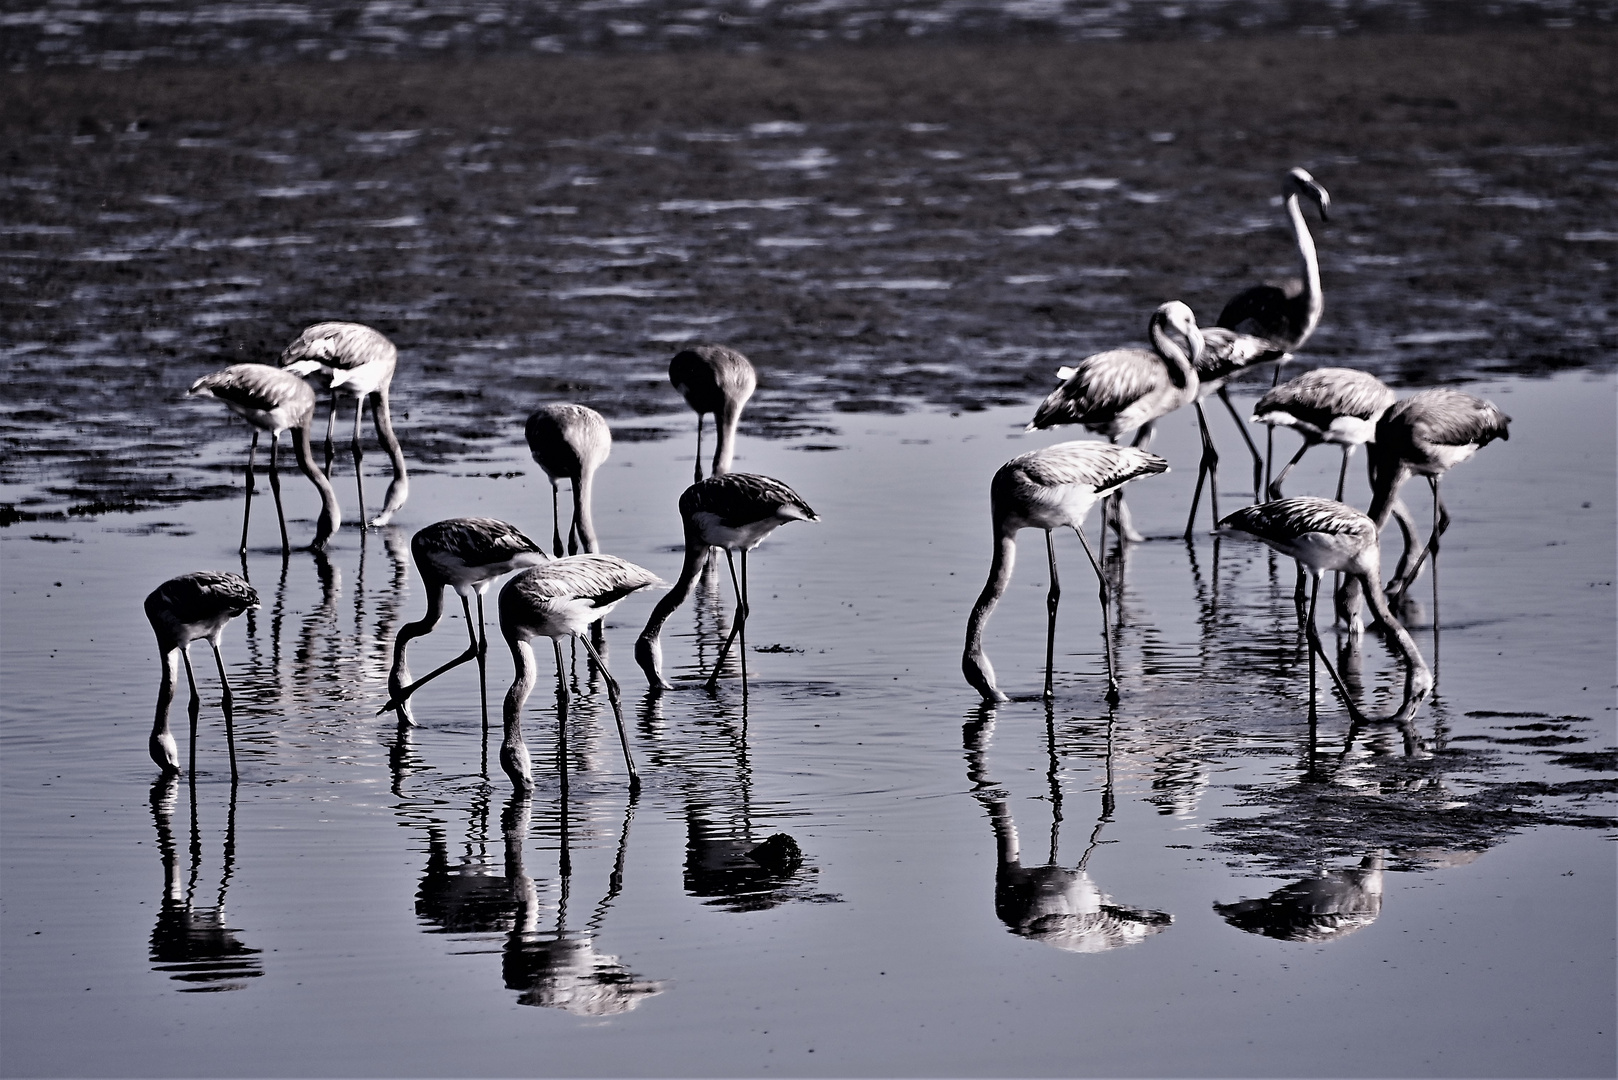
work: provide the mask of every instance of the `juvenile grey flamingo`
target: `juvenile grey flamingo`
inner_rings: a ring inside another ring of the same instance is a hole
[[[1076,441],[1057,444],[1017,456],[998,469],[991,484],[991,508],[995,546],[989,577],[968,619],[962,667],[966,679],[987,701],[1007,701],[1007,696],[997,688],[993,668],[983,650],[982,639],[985,624],[1010,582],[1015,561],[1017,532],[1027,527],[1045,530],[1050,573],[1047,601],[1048,623],[1044,696],[1053,696],[1054,636],[1060,592],[1052,533],[1056,528],[1071,527],[1080,539],[1099,580],[1110,703],[1119,700],[1111,634],[1110,591],[1104,571],[1081,530],[1084,518],[1097,501],[1115,493],[1132,480],[1169,471],[1165,459],[1140,449],[1090,441]]]
[[[712,476],[730,472],[737,428],[743,408],[756,389],[756,374],[749,360],[738,351],[719,344],[700,344],[683,349],[670,360],[669,371],[670,382],[698,415],[697,445],[694,481],[702,481],[702,439],[703,415],[714,414],[717,441],[712,464]]]
[[[190,768],[195,771],[197,728],[200,700],[189,655],[190,642],[207,639],[214,655],[223,690],[222,702],[233,779],[237,774],[232,715],[233,698],[220,649],[223,628],[234,618],[261,605],[257,593],[247,581],[233,573],[201,571],[170,578],[147,596],[143,606],[157,639],[162,662],[162,678],[149,745],[150,756],[166,775],[179,773],[178,749],[169,724],[169,709],[176,690],[180,664],[183,659],[190,690]]]
[[[592,497],[594,474],[611,453],[612,437],[607,422],[598,412],[585,406],[571,403],[548,403],[536,409],[526,420],[525,435],[532,456],[549,478],[553,494],[553,547],[555,556],[561,558],[564,552],[559,526],[558,480],[568,479],[572,489],[574,513],[565,554],[599,551],[599,543],[593,526]]]
[[[290,549],[280,491],[277,458],[280,434],[290,429],[299,468],[315,484],[323,503],[311,549],[322,550],[341,523],[341,511],[330,481],[316,466],[308,443],[315,405],[314,391],[302,379],[287,371],[261,364],[237,364],[194,381],[187,394],[215,397],[254,427],[246,474],[246,499],[240,549],[245,554],[252,498],[255,488],[254,469],[261,430],[271,434],[270,484],[276,503],[284,556]]]

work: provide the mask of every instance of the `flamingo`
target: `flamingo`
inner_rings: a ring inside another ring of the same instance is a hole
[[[389,339],[369,326],[348,322],[321,322],[308,327],[281,353],[280,366],[300,376],[317,375],[330,389],[331,397],[325,446],[325,470],[329,476],[333,458],[333,436],[339,390],[352,395],[357,399],[352,444],[362,528],[365,524],[360,428],[366,401],[371,401],[377,437],[390,457],[394,473],[382,511],[368,523],[372,528],[387,525],[408,498],[409,484],[404,455],[391,425],[389,391],[397,360],[397,349]]]
[[[715,689],[722,665],[738,635],[742,632],[750,610],[747,589],[747,554],[783,523],[796,520],[817,521],[821,519],[794,490],[781,481],[755,474],[724,472],[688,486],[678,502],[685,530],[685,557],[680,575],[669,594],[660,599],[636,643],[635,656],[653,689],[672,689],[662,676],[661,630],[668,617],[682,604],[705,563],[709,547],[724,548],[738,602],[734,624],[707,683],[708,690]],[[734,553],[741,552],[741,574],[738,582]]]
[[[442,520],[417,531],[411,539],[411,552],[426,589],[428,608],[422,619],[402,626],[395,641],[393,665],[389,677],[390,698],[377,712],[396,709],[402,722],[413,723],[405,703],[418,688],[447,671],[476,658],[478,663],[483,719],[487,726],[486,640],[483,596],[492,583],[512,571],[542,564],[548,559],[541,547],[514,526],[493,518],[465,517]],[[408,642],[431,633],[444,612],[443,591],[446,586],[454,589],[461,598],[470,641],[465,652],[409,685],[403,683]],[[478,616],[474,630],[469,599],[476,595]]]
[[[341,511],[330,481],[315,465],[308,441],[315,407],[314,391],[300,378],[284,370],[260,364],[237,364],[196,380],[187,395],[215,397],[254,427],[246,474],[246,502],[239,552],[246,553],[252,494],[255,489],[254,468],[261,430],[271,433],[270,484],[277,508],[283,556],[290,550],[280,492],[277,455],[281,432],[290,430],[299,467],[320,492],[323,506],[311,548],[322,551],[330,537],[341,524]]]
[[[1281,499],[1281,483],[1309,448],[1324,442],[1342,446],[1342,461],[1335,499],[1342,500],[1349,461],[1356,447],[1374,440],[1377,422],[1395,400],[1394,392],[1373,375],[1357,370],[1327,367],[1307,372],[1272,389],[1255,406],[1251,421],[1269,425],[1293,427],[1303,438],[1303,445],[1268,487],[1269,498]]]
[[[742,410],[756,389],[756,374],[749,360],[739,352],[724,345],[702,344],[683,349],[670,360],[669,371],[670,382],[698,415],[697,450],[693,481],[701,482],[703,415],[714,414],[717,441],[712,464],[712,475],[719,475],[730,471],[737,428]]]
[[[1202,329],[1205,349],[1201,362],[1197,365],[1198,389],[1194,403],[1203,449],[1191,510],[1188,516],[1185,537],[1188,541],[1192,538],[1194,521],[1205,476],[1209,483],[1211,513],[1217,522],[1217,465],[1219,459],[1202,408],[1202,400],[1212,394],[1217,394],[1235,421],[1253,459],[1254,492],[1260,489],[1263,461],[1229,397],[1226,384],[1229,379],[1245,371],[1269,364],[1279,366],[1293,358],[1284,348],[1264,338],[1241,333],[1222,327]]]
[[[601,619],[626,597],[644,589],[668,587],[666,583],[646,569],[607,553],[588,553],[561,558],[527,570],[508,581],[499,594],[500,623],[516,664],[516,676],[504,700],[504,736],[500,753],[501,764],[519,791],[533,790],[530,758],[521,732],[521,713],[538,675],[529,639],[540,635],[552,638],[557,663],[559,691],[565,708],[568,696],[560,639],[571,636],[579,639],[604,676],[619,732],[632,794],[639,791],[640,781],[633,762],[622,715],[619,686],[589,638],[588,627]]]
[[[200,700],[189,655],[189,643],[205,638],[212,648],[223,689],[222,703],[233,778],[237,775],[232,713],[233,698],[219,647],[224,627],[234,618],[261,605],[257,593],[245,579],[233,573],[198,571],[171,578],[148,595],[143,606],[157,639],[162,662],[162,679],[148,753],[166,776],[179,773],[177,745],[169,727],[169,709],[177,687],[180,661],[183,661],[191,693],[189,709],[191,724],[190,768],[194,774]]]
[[[1227,302],[1216,321],[1217,326],[1267,339],[1296,353],[1314,333],[1325,307],[1317,253],[1300,201],[1306,198],[1315,204],[1323,223],[1329,220],[1330,195],[1304,168],[1289,169],[1283,181],[1284,208],[1291,226],[1300,262],[1301,277],[1278,284],[1265,283],[1247,288]],[[1266,463],[1273,454],[1273,428],[1267,439]],[[1271,385],[1279,381],[1279,364]]]
[[[1206,346],[1191,309],[1180,301],[1168,301],[1154,311],[1147,330],[1154,349],[1119,348],[1088,356],[1072,369],[1064,369],[1068,378],[1041,403],[1026,430],[1044,429],[1061,424],[1077,423],[1116,442],[1121,432],[1138,429],[1132,446],[1145,451],[1151,442],[1157,419],[1195,400],[1200,386],[1197,371]],[[1114,504],[1119,535],[1135,542],[1144,538],[1134,529],[1120,492]]]
[[[573,493],[574,515],[568,538],[566,554],[599,551],[591,510],[591,496],[594,474],[610,454],[612,437],[605,419],[593,409],[573,403],[550,403],[540,406],[527,418],[525,436],[533,458],[547,474],[553,491],[553,543],[555,556],[561,558],[564,553],[559,527],[559,514],[557,506],[557,481],[564,478],[570,481]]]
[[[1053,696],[1054,633],[1060,593],[1052,532],[1060,527],[1071,527],[1080,539],[1099,580],[1108,680],[1107,700],[1115,704],[1119,699],[1111,636],[1110,592],[1103,568],[1090,548],[1082,530],[1082,521],[1093,505],[1135,479],[1169,471],[1165,459],[1140,449],[1090,441],[1069,441],[1019,455],[1001,466],[991,482],[991,507],[995,547],[988,579],[969,617],[962,663],[964,676],[986,701],[1004,702],[1009,698],[997,688],[993,670],[982,646],[983,627],[1010,583],[1015,561],[1017,531],[1031,527],[1045,530],[1050,576],[1044,697]]]
[[[1418,392],[1390,406],[1377,423],[1375,445],[1371,452],[1374,492],[1369,514],[1381,529],[1390,514],[1399,514],[1398,490],[1411,475],[1426,475],[1433,495],[1433,531],[1426,545],[1412,557],[1413,528],[1405,527],[1405,546],[1387,593],[1399,600],[1414,582],[1429,552],[1433,558],[1435,596],[1439,539],[1451,520],[1439,494],[1440,480],[1449,469],[1471,458],[1480,448],[1497,439],[1509,439],[1509,417],[1490,402],[1454,389],[1434,388]]]
[[[1342,503],[1314,497],[1291,497],[1248,506],[1222,520],[1219,528],[1247,533],[1297,561],[1297,583],[1293,601],[1310,646],[1310,703],[1314,706],[1314,654],[1318,653],[1354,721],[1364,720],[1323,648],[1315,624],[1315,610],[1321,578],[1326,570],[1340,571],[1362,585],[1375,615],[1390,632],[1407,668],[1405,700],[1399,715],[1410,714],[1434,685],[1431,672],[1407,631],[1393,616],[1380,583],[1380,552],[1376,525],[1369,516]],[[1305,612],[1305,577],[1314,581]],[[1356,602],[1349,608],[1353,621],[1357,621]]]

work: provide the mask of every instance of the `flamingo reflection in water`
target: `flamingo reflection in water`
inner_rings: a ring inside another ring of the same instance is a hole
[[[352,446],[362,530],[366,525],[360,429],[366,402],[371,401],[376,435],[391,460],[394,476],[387,491],[383,510],[368,524],[374,528],[387,525],[409,496],[409,479],[403,451],[392,428],[389,395],[397,361],[397,349],[389,339],[369,326],[350,322],[323,322],[306,327],[280,356],[281,368],[303,377],[314,376],[331,390],[325,446],[325,474],[330,475],[333,459],[333,438],[339,392],[352,395],[356,401]]]
[[[143,606],[157,639],[162,662],[162,678],[149,745],[150,757],[168,775],[179,772],[178,748],[169,726],[169,711],[177,686],[179,669],[182,659],[190,688],[190,770],[194,775],[200,699],[189,655],[189,643],[205,638],[213,651],[222,687],[222,709],[225,719],[232,778],[237,775],[233,722],[233,698],[220,648],[223,629],[232,619],[260,605],[256,591],[241,577],[231,573],[200,571],[171,578],[148,595]]]
[[[1325,872],[1287,884],[1264,898],[1245,899],[1232,903],[1215,903],[1212,908],[1231,925],[1246,932],[1288,941],[1319,942],[1339,940],[1373,923],[1380,914],[1384,888],[1384,858],[1380,852],[1364,856],[1358,867]]]
[[[993,724],[993,708],[985,705],[962,729],[969,776],[974,795],[989,814],[996,840],[995,913],[1014,934],[1069,952],[1097,953],[1135,944],[1166,930],[1173,922],[1171,914],[1112,903],[1089,876],[1088,864],[1099,843],[1101,831],[1114,813],[1112,774],[1112,717],[1107,720],[1106,780],[1103,788],[1101,811],[1084,854],[1072,869],[1058,864],[1059,831],[1062,820],[1062,794],[1055,745],[1054,716],[1047,710],[1050,798],[1053,817],[1049,858],[1043,865],[1027,866],[1022,860],[1019,836],[1006,793],[990,781],[984,757]]]
[[[499,604],[502,629],[518,670],[504,701],[504,736],[500,753],[501,764],[519,791],[533,790],[531,763],[521,730],[521,713],[537,678],[537,667],[529,639],[540,635],[553,640],[563,725],[569,695],[560,639],[570,636],[579,639],[604,676],[618,729],[632,793],[640,789],[623,719],[619,686],[589,637],[589,626],[608,615],[624,598],[648,588],[667,588],[667,583],[645,569],[613,555],[596,553],[564,557],[529,569],[510,580],[501,590]]]
[[[705,564],[709,547],[724,548],[737,598],[736,618],[705,686],[714,690],[725,660],[738,636],[742,636],[742,674],[745,693],[745,625],[750,611],[747,574],[749,553],[777,528],[790,521],[820,521],[819,517],[789,485],[770,477],[744,473],[725,473],[694,483],[682,493],[679,504],[685,535],[684,559],[680,575],[669,593],[658,602],[636,643],[635,657],[653,689],[673,689],[662,677],[661,630],[668,618],[684,601]],[[738,579],[734,555],[741,553],[741,573]]]
[[[1016,556],[1016,534],[1026,527],[1045,530],[1050,574],[1044,695],[1048,700],[1053,694],[1054,636],[1060,592],[1052,533],[1056,528],[1071,527],[1078,536],[1097,575],[1100,588],[1109,701],[1118,701],[1110,612],[1110,588],[1103,565],[1089,547],[1081,524],[1094,503],[1118,492],[1130,481],[1168,471],[1166,460],[1142,450],[1089,441],[1073,441],[1039,449],[1016,457],[998,469],[991,484],[991,508],[995,545],[989,577],[969,617],[962,661],[963,676],[988,702],[1009,700],[996,684],[993,668],[981,646],[986,622],[1010,584]]]
[[[569,810],[565,793],[560,810],[559,892],[554,929],[540,930],[541,907],[535,882],[524,870],[522,843],[528,832],[529,800],[514,795],[503,822],[507,838],[507,873],[516,903],[515,924],[504,945],[502,967],[505,987],[518,992],[518,1004],[559,1009],[581,1016],[606,1016],[627,1013],[648,997],[661,993],[667,984],[634,974],[618,957],[601,952],[594,945],[610,906],[622,890],[634,801],[628,803],[607,890],[580,930],[567,926],[573,876]]]
[[[177,801],[178,779],[168,774],[151,785],[150,801],[164,873],[164,894],[152,934],[150,958],[155,970],[169,974],[182,993],[208,993],[244,989],[246,981],[264,974],[258,957],[262,950],[244,945],[227,922],[224,909],[226,893],[234,871],[236,838],[235,827],[237,784],[230,785],[221,875],[212,906],[198,903],[202,852],[195,782],[190,782],[190,873],[183,881],[172,819]]]
[[[277,509],[283,555],[289,554],[290,548],[281,498],[277,458],[281,433],[290,430],[298,466],[318,490],[323,503],[311,549],[322,550],[341,523],[341,512],[333,487],[324,473],[315,465],[309,443],[316,396],[307,383],[290,372],[260,364],[237,364],[194,381],[187,395],[215,397],[254,427],[246,473],[246,494],[240,551],[246,553],[251,502],[255,489],[255,461],[261,431],[271,434],[270,483]]]

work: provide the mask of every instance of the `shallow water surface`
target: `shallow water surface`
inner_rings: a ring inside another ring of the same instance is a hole
[[[603,683],[573,654],[562,800],[547,648],[525,721],[538,789],[522,801],[484,757],[475,670],[463,666],[418,694],[414,731],[379,716],[394,634],[425,607],[407,536],[441,516],[490,513],[547,536],[547,486],[513,430],[496,432],[484,460],[422,475],[395,528],[337,534],[329,559],[278,554],[267,499],[259,502],[246,569],[264,604],[225,631],[241,779],[231,783],[212,665],[196,651],[204,699],[196,775],[158,784],[144,748],[159,671],[140,599],[172,573],[237,566],[234,499],[0,530],[3,564],[4,1070],[8,1075],[1605,1075],[1614,1073],[1613,616],[1613,383],[1600,374],[1473,384],[1515,418],[1511,433],[1449,476],[1439,608],[1423,577],[1409,623],[1439,682],[1410,731],[1376,723],[1356,731],[1324,688],[1311,724],[1288,561],[1249,541],[1179,540],[1195,475],[1195,423],[1171,416],[1156,443],[1175,469],[1129,489],[1146,541],[1126,552],[1117,621],[1123,704],[1107,710],[1094,580],[1073,537],[1057,538],[1063,581],[1053,706],[1041,704],[1046,567],[1037,533],[1022,533],[1022,563],[986,639],[1011,704],[981,708],[958,670],[963,625],[989,562],[988,479],[1005,458],[1063,436],[1020,432],[1030,407],[841,417],[834,432],[742,442],[736,467],[786,479],[825,519],[780,529],[752,557],[746,694],[734,669],[712,696],[693,685],[731,623],[724,571],[669,623],[664,647],[678,690],[650,698],[631,651],[653,599],[633,596],[607,622],[608,659],[620,680],[645,790],[629,799]],[[597,525],[606,548],[672,579],[680,563],[676,497],[692,470],[689,415],[647,418],[668,439],[618,443],[597,481]],[[1396,705],[1403,674],[1377,638],[1339,657],[1371,713]],[[411,646],[418,673],[457,654],[466,629],[454,606],[437,632]],[[1337,456],[1316,450],[1288,482],[1291,493],[1329,491]],[[1226,460],[1225,511],[1245,497],[1228,417],[1212,417]],[[294,537],[308,537],[316,501],[298,476],[286,484]],[[495,718],[512,666],[494,626],[488,674]],[[340,460],[336,487],[351,506],[353,478]],[[239,462],[239,440],[207,451]],[[1406,491],[1420,521],[1427,493]]]

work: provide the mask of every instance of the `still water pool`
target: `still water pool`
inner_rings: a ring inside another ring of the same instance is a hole
[[[1126,553],[1117,618],[1123,704],[1107,710],[1094,580],[1073,537],[1057,539],[1065,577],[1053,706],[1041,703],[1046,571],[1036,532],[986,639],[1011,704],[982,708],[959,674],[963,622],[988,568],[988,480],[1001,461],[1058,437],[1021,433],[1028,409],[847,417],[835,436],[742,442],[736,467],[786,479],[825,520],[782,528],[752,558],[747,694],[732,676],[711,696],[693,684],[729,626],[732,598],[722,575],[669,623],[665,656],[681,689],[653,699],[632,660],[632,642],[655,597],[633,596],[608,620],[608,659],[622,683],[645,790],[629,798],[602,681],[574,656],[564,804],[555,765],[556,705],[545,674],[525,718],[538,789],[521,801],[485,756],[474,668],[457,669],[417,695],[414,731],[379,716],[394,634],[426,606],[407,537],[439,517],[487,513],[548,536],[548,486],[511,431],[476,469],[422,473],[396,526],[364,535],[345,526],[326,559],[280,555],[265,499],[245,566],[264,606],[225,631],[241,772],[232,784],[211,665],[197,652],[204,695],[197,774],[159,783],[145,748],[159,666],[140,600],[161,580],[197,568],[235,569],[239,502],[219,501],[3,529],[3,1062],[6,1075],[245,1076],[664,1075],[1613,1075],[1614,1053],[1613,657],[1614,383],[1605,373],[1472,384],[1514,417],[1511,436],[1450,474],[1440,609],[1422,581],[1411,627],[1439,682],[1415,727],[1350,730],[1341,706],[1323,691],[1311,725],[1287,561],[1251,541],[1179,540],[1196,467],[1193,418],[1171,416],[1156,445],[1176,468],[1129,493],[1147,540]],[[673,439],[619,443],[597,482],[596,520],[605,548],[673,579],[680,563],[676,498],[691,472],[690,416],[664,417]],[[1386,712],[1403,678],[1378,638],[1343,657],[1371,712]],[[463,648],[457,614],[413,646],[412,667],[424,672]],[[1289,480],[1290,493],[1329,492],[1337,458],[1319,450]],[[294,536],[309,536],[317,502],[295,474],[286,486]],[[496,632],[488,677],[496,704],[512,673]],[[1055,896],[1084,918],[1039,922],[1038,901]],[[338,492],[352,505],[352,476],[339,464]],[[1224,417],[1214,437],[1239,448]]]

